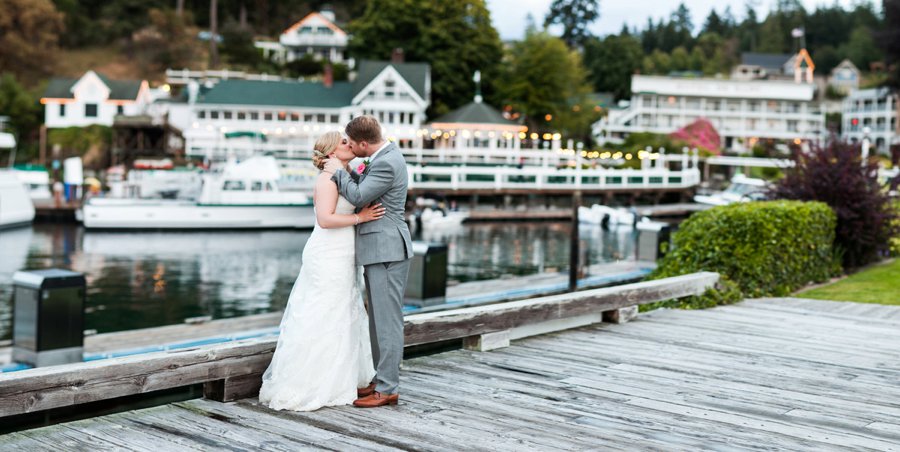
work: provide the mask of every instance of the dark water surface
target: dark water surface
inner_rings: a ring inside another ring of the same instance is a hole
[[[310,236],[310,231],[198,232],[151,232],[129,233],[86,231],[75,224],[36,224],[30,227],[0,231],[0,340],[10,339],[12,327],[12,275],[19,269],[65,268],[86,274],[88,292],[85,327],[101,333],[181,323],[187,317],[206,316],[225,318],[282,310],[301,265],[302,248]],[[467,224],[453,229],[418,234],[418,239],[448,244],[449,259],[448,278],[462,282],[497,278],[506,275],[524,275],[568,269],[570,225],[566,223],[504,223]],[[580,234],[585,261],[594,264],[634,258],[634,241],[632,231],[611,232],[582,227]]]

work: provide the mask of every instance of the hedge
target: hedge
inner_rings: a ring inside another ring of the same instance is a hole
[[[736,288],[744,297],[783,296],[811,282],[821,282],[840,272],[840,259],[834,250],[836,215],[826,204],[818,202],[782,201],[765,201],[733,204],[696,213],[682,223],[674,235],[670,252],[661,259],[651,278],[655,279],[686,274],[699,271],[714,271],[723,276],[726,283],[717,290],[728,295],[719,302],[733,302]],[[710,301],[697,298],[696,302],[709,305]]]

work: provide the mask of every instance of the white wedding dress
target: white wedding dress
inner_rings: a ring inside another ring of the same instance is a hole
[[[351,404],[357,398],[356,389],[367,386],[375,375],[371,350],[367,315],[362,300],[359,268],[355,263],[355,230],[353,226],[335,229],[322,229],[317,223],[302,252],[302,266],[289,298],[280,326],[280,334],[272,361],[264,375],[259,397],[260,402],[275,410],[312,411],[322,407]],[[335,214],[352,214],[355,208],[344,197],[339,197]]]

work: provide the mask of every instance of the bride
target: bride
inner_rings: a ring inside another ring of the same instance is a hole
[[[260,402],[275,410],[311,411],[322,407],[350,404],[357,399],[357,389],[367,387],[375,375],[371,350],[367,316],[360,292],[358,269],[355,264],[355,236],[354,225],[379,219],[384,215],[384,208],[375,203],[354,214],[354,207],[338,193],[337,187],[330,179],[330,174],[319,173],[313,196],[316,216],[316,225],[303,250],[301,270],[290,295],[280,326],[280,334],[272,361],[264,375],[259,397]],[[346,166],[355,156],[350,149],[346,138],[338,132],[327,132],[314,145],[313,162],[321,171],[327,159],[335,158]]]

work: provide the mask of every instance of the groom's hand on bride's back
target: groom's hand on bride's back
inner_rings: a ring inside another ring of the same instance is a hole
[[[326,162],[324,169],[324,171],[328,173],[333,174],[338,170],[344,168],[340,160],[335,158],[329,158]]]

